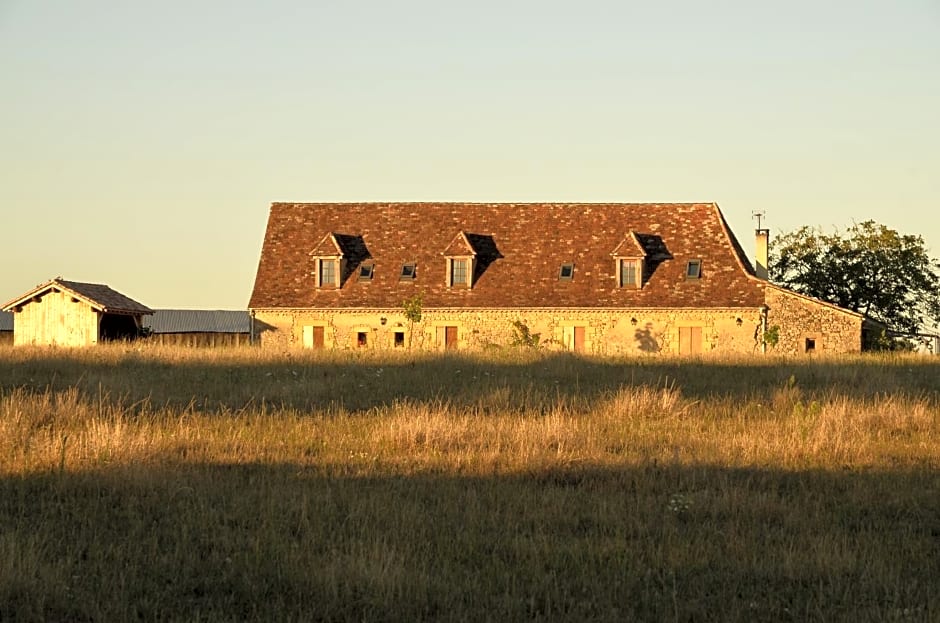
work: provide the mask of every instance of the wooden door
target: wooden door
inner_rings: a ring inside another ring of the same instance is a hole
[[[585,327],[581,326],[575,326],[573,332],[573,350],[577,353],[583,353],[585,350]]]
[[[303,326],[303,347],[307,349],[320,349],[324,348],[324,326]]]
[[[445,329],[445,349],[450,350],[457,348],[457,326],[446,326]]]
[[[679,351],[680,355],[690,355],[701,354],[702,350],[702,332],[701,327],[679,327]]]

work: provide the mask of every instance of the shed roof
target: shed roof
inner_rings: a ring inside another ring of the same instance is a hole
[[[14,313],[4,311],[0,311],[0,331],[14,331]]]
[[[228,310],[200,310],[156,309],[151,316],[144,320],[143,325],[156,334],[185,333],[249,333],[251,320],[248,311]]]
[[[37,296],[41,296],[48,291],[59,290],[67,292],[79,299],[83,300],[97,310],[106,313],[140,314],[144,315],[154,313],[151,309],[104,284],[87,283],[70,281],[58,277],[37,286],[28,292],[4,304],[1,309],[9,311]]]
[[[594,308],[636,306],[667,308],[760,307],[765,283],[753,276],[752,268],[715,203],[650,204],[498,203],[273,203],[249,307],[255,309],[300,308],[398,308],[403,299],[421,292],[425,308],[515,308],[524,307]],[[323,240],[326,231],[359,240],[375,268],[370,282],[348,277],[355,272],[355,262],[348,262],[340,288],[316,288],[311,253]],[[442,252],[463,232],[478,254],[472,288],[448,288]],[[614,261],[610,253],[632,234],[647,256],[643,288],[618,288]],[[686,262],[692,259],[702,260],[701,279],[686,279]],[[417,279],[400,281],[401,265],[416,262]],[[566,262],[575,266],[572,280],[559,280],[559,267]],[[487,241],[481,247],[474,240]]]

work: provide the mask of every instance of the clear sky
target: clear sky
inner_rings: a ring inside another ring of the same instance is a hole
[[[54,276],[108,284],[152,307],[244,309],[250,294],[271,201],[716,201],[749,254],[753,246],[753,211],[765,211],[771,232],[789,231],[805,224],[830,228],[872,218],[904,233],[921,233],[935,258],[940,252],[940,0],[665,0],[657,2],[520,0],[272,1],[0,0],[0,303]]]

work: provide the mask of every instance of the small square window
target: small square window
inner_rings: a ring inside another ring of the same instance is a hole
[[[687,261],[686,276],[687,279],[699,279],[701,276],[702,260],[697,259]]]
[[[816,342],[815,338],[805,338],[805,353],[811,353],[815,352],[816,348]]]
[[[374,271],[374,264],[364,264],[359,266],[359,272],[358,281],[368,281],[372,280],[373,275]]]
[[[559,276],[559,280],[569,281],[573,279],[574,263],[565,263],[561,265]]]
[[[404,347],[405,343],[405,333],[402,331],[396,331],[394,334],[394,347],[397,348]]]
[[[400,281],[405,281],[414,280],[416,277],[416,263],[408,263],[402,265],[400,276]]]
[[[357,346],[361,348],[368,345],[368,332],[357,332]]]

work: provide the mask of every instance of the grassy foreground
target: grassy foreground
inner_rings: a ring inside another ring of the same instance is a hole
[[[195,351],[117,346],[83,351],[0,349],[0,620],[103,621],[138,620],[315,620],[888,621],[939,621],[940,609],[940,358],[757,359],[680,361],[663,358],[604,360],[532,353],[461,356],[342,354],[265,354],[253,350]]]

